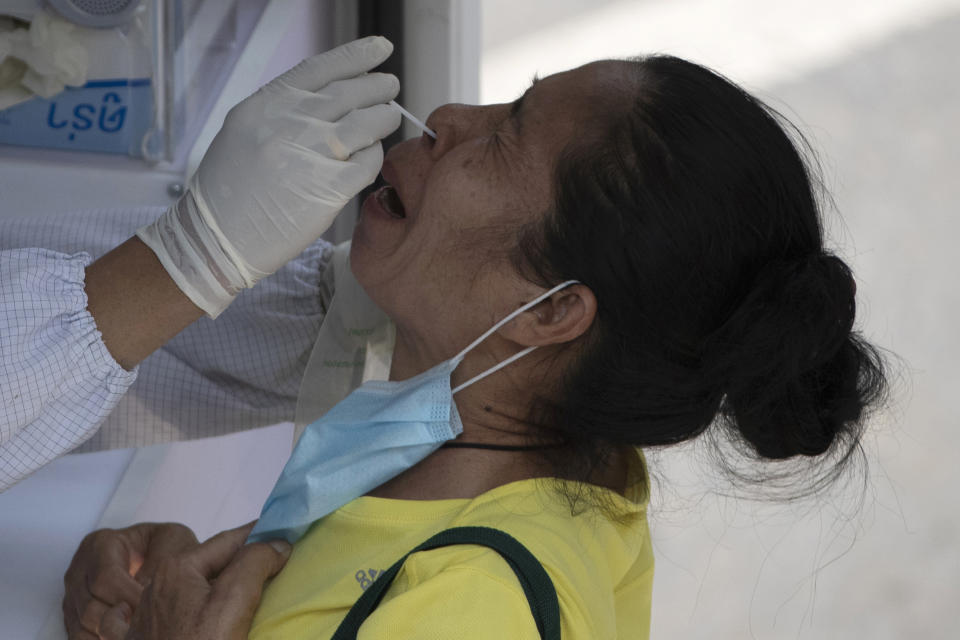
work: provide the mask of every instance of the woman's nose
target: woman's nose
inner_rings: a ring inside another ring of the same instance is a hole
[[[432,141],[431,155],[434,159],[438,159],[465,140],[482,135],[487,135],[491,119],[488,113],[490,107],[459,104],[447,104],[435,109],[427,119],[426,124],[437,133],[436,141]]]
[[[441,157],[458,144],[457,140],[462,137],[462,121],[464,117],[463,111],[466,105],[452,104],[446,104],[435,109],[427,119],[426,123],[436,134],[436,138],[431,146],[431,155],[435,160]]]

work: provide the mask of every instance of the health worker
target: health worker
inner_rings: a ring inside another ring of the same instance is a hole
[[[400,83],[394,75],[368,72],[389,57],[393,44],[381,37],[368,37],[307,59],[232,108],[178,202],[113,250],[92,262],[88,252],[66,253],[43,248],[10,248],[0,251],[0,492],[91,437],[138,377],[137,364],[201,317],[218,318],[237,296],[308,249],[330,225],[344,205],[379,174],[383,156],[380,140],[398,128],[402,116],[387,103],[397,95]],[[218,390],[202,379],[198,383],[214,403]],[[150,444],[132,438],[112,445]],[[16,231],[4,228],[4,246]],[[213,371],[215,367],[198,365],[187,369]],[[252,406],[263,403],[253,399],[241,405]]]

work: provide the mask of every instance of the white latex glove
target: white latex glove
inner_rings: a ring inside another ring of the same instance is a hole
[[[394,75],[365,72],[383,62],[394,48],[387,39],[375,36],[358,40],[305,60],[234,107],[204,156],[183,197],[155,222],[140,229],[136,233],[154,252],[179,288],[212,318],[220,314],[240,290],[250,287],[303,251],[329,227],[344,204],[375,179],[384,160],[380,140],[400,126],[401,114],[385,103],[397,96],[400,84]]]

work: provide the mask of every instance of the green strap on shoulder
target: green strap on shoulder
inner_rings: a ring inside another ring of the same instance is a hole
[[[361,625],[378,605],[408,556],[414,553],[439,547],[460,544],[474,544],[492,548],[504,557],[517,576],[526,596],[541,637],[545,640],[561,640],[558,598],[552,581],[536,557],[517,540],[503,531],[487,527],[457,527],[440,532],[410,551],[376,579],[354,604],[330,640],[355,640]]]

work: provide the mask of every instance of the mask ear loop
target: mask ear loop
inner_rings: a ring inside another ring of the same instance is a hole
[[[459,364],[464,356],[509,321],[521,313],[533,307],[557,292],[573,284],[579,284],[578,280],[568,280],[554,287],[535,299],[512,312],[498,322],[459,353],[454,359]],[[536,345],[528,347],[452,389],[453,394],[496,372],[536,349]]]

